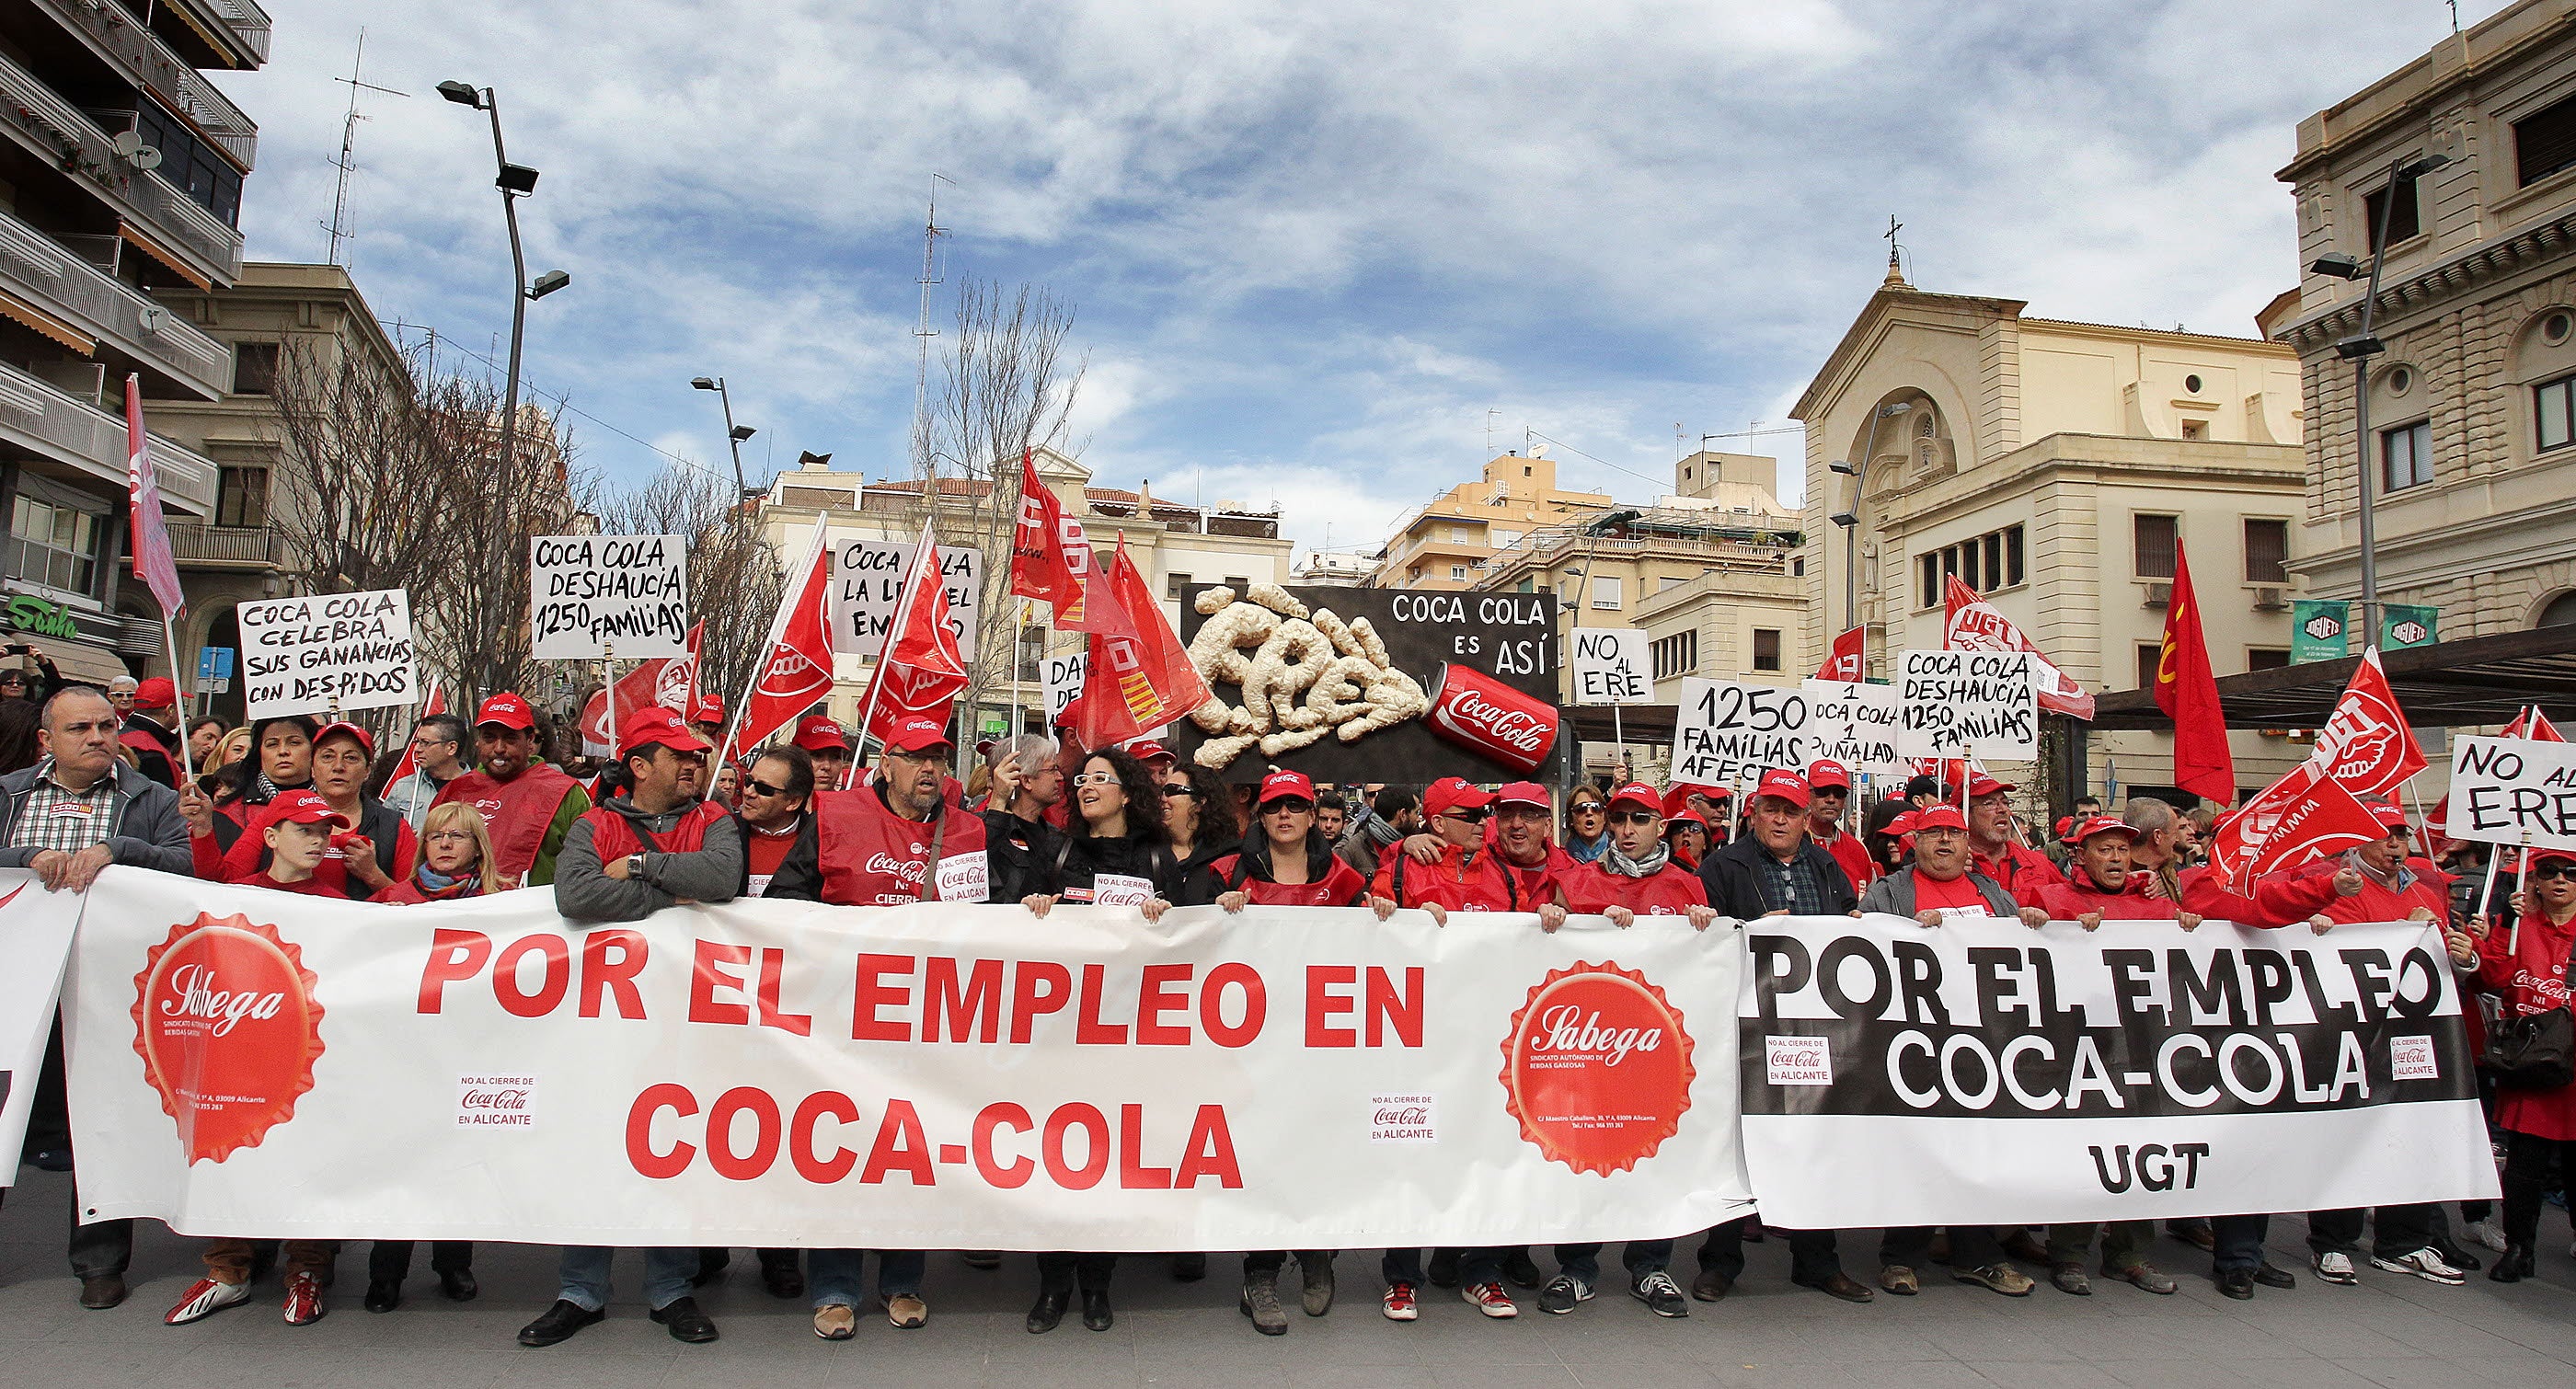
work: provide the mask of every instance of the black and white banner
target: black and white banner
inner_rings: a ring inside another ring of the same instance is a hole
[[[2035,931],[2006,920],[1955,922],[1933,930],[1883,914],[1864,918],[1765,918],[1745,925],[1749,957],[1740,1014],[1744,1150],[1763,1219],[1790,1228],[2049,1223],[2362,1207],[2390,1203],[2493,1198],[2499,1194],[2452,974],[2438,931],[2418,922],[2265,931],[2212,922],[2190,933],[2164,922],[2107,922],[2095,933],[2060,922]]]

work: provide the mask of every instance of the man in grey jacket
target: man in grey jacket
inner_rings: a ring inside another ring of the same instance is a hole
[[[193,869],[187,827],[178,810],[178,795],[122,762],[115,753],[122,719],[107,697],[94,687],[76,686],[55,693],[44,705],[38,737],[43,760],[0,779],[0,866],[29,869],[48,891],[86,891],[106,865],[121,864],[186,875]],[[128,1293],[124,1275],[131,1257],[132,1221],[116,1220],[80,1225],[76,1208],[69,1249],[73,1272],[82,1281],[81,1304],[96,1311],[119,1305]],[[69,1153],[69,1128],[63,1088],[61,1033],[57,1023],[39,1079],[30,1124],[33,1151]]]

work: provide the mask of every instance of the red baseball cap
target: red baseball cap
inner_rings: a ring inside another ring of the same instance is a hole
[[[1806,770],[1805,779],[1813,790],[1820,791],[1828,787],[1838,787],[1848,791],[1852,784],[1849,772],[1841,763],[1828,759],[1815,761]]]
[[[372,759],[375,753],[375,741],[364,728],[346,721],[338,721],[324,726],[313,735],[310,745],[317,747],[328,738],[345,735],[357,742],[363,754]]]
[[[504,691],[487,698],[478,708],[474,722],[477,727],[490,725],[516,731],[533,731],[535,724],[534,711],[525,699],[515,692]]]
[[[1965,818],[1956,805],[1944,802],[1914,811],[1907,833],[1917,833],[1936,828],[1946,828],[1964,831],[1967,827]]]
[[[649,744],[660,744],[678,752],[711,752],[712,744],[681,720],[675,712],[663,706],[655,705],[621,722],[618,755],[622,759]]]
[[[308,789],[299,789],[281,793],[267,806],[267,823],[291,822],[302,824],[330,823],[342,829],[350,828],[348,819],[335,810],[318,794]]]
[[[1881,831],[1892,836],[1903,837],[1910,836],[1916,827],[1918,811],[1909,809],[1891,818]]]
[[[2401,807],[2383,802],[2374,802],[2366,807],[2374,820],[2386,831],[2412,830],[2405,812]]]
[[[170,679],[163,677],[153,677],[141,681],[138,685],[132,702],[136,709],[158,709],[172,707],[176,702],[176,687]]]
[[[1156,761],[1177,762],[1177,757],[1160,743],[1150,739],[1142,739],[1126,745],[1125,750],[1140,762],[1149,764]]]
[[[1667,812],[1664,796],[1656,792],[1653,788],[1642,783],[1631,783],[1615,789],[1609,797],[1608,806],[1614,809],[1622,803],[1636,805],[1663,817]]]
[[[1799,809],[1807,809],[1813,797],[1808,782],[1796,773],[1784,770],[1773,770],[1765,773],[1753,794],[1756,798],[1768,796],[1786,800]]]
[[[2055,822],[2054,831],[2060,843],[2071,844],[2078,841],[2072,836],[2071,831],[2075,823],[2074,816],[2062,816]]]
[[[794,745],[809,751],[838,750],[846,753],[849,749],[849,741],[846,730],[833,719],[825,715],[812,715],[800,721],[793,739]]]
[[[1708,828],[1707,822],[1700,812],[1686,805],[1678,811],[1666,817],[1668,830],[1671,826],[1685,823],[1697,825],[1705,832]]]
[[[2001,781],[1981,771],[1971,773],[1968,789],[1968,798],[1972,801],[1992,794],[2012,792],[2017,789],[2015,784]]]
[[[1288,798],[1302,799],[1311,803],[1315,798],[1315,789],[1312,780],[1302,773],[1289,770],[1279,770],[1267,774],[1261,782],[1256,796],[1256,808],[1265,807],[1274,800]]]
[[[713,694],[700,692],[690,704],[687,717],[688,721],[694,723],[724,723],[726,715],[726,707],[721,698]]]
[[[1493,804],[1497,807],[1507,804],[1531,805],[1545,810],[1550,804],[1547,791],[1538,784],[1525,781],[1505,784],[1493,795]]]
[[[2067,843],[2080,844],[2097,835],[2108,833],[2118,833],[2126,835],[2133,841],[2140,836],[2140,831],[2115,817],[2106,815],[2098,815],[2086,819],[2065,838]]]
[[[2556,862],[2576,863],[2576,851],[2556,848],[2535,848],[2529,851],[2531,863]]]
[[[944,722],[924,717],[903,720],[886,740],[887,753],[905,754],[921,752],[936,748],[953,748],[953,743],[947,734]],[[832,729],[837,733],[839,725],[831,724]],[[804,734],[800,729],[800,746]]]
[[[1425,791],[1422,808],[1426,817],[1462,810],[1474,810],[1486,807],[1493,799],[1490,794],[1457,777],[1444,777],[1432,783]]]

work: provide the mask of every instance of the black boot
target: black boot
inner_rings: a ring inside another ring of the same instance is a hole
[[[401,1301],[401,1284],[399,1280],[375,1279],[369,1282],[363,1300],[364,1308],[372,1313],[385,1313],[395,1309]]]
[[[2518,1282],[2535,1274],[2535,1250],[2528,1244],[2508,1242],[2506,1249],[2498,1256],[2494,1266],[2487,1271],[2488,1279],[2500,1283]]]
[[[1059,1325],[1071,1299],[1072,1291],[1070,1287],[1052,1287],[1042,1286],[1037,1299],[1026,1317],[1026,1330],[1032,1334],[1042,1334],[1052,1331]]]
[[[1088,1331],[1101,1332],[1110,1329],[1114,1322],[1107,1291],[1103,1289],[1086,1289],[1081,1292],[1082,1323]]]
[[[1172,1279],[1181,1282],[1196,1282],[1204,1278],[1208,1265],[1207,1256],[1203,1251],[1172,1254],[1170,1268]]]

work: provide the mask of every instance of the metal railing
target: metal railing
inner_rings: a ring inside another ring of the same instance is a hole
[[[95,5],[79,0],[34,0],[66,25],[89,35],[123,64],[128,78],[158,96],[162,102],[197,125],[206,137],[247,169],[255,162],[257,127],[231,100],[174,52],[163,39],[115,5]]]
[[[287,550],[282,536],[268,527],[226,527],[174,521],[166,525],[175,558],[182,563],[260,564],[283,567]]]
[[[87,470],[122,496],[126,488],[127,460],[124,418],[94,407],[13,366],[0,363],[0,434],[15,434],[37,451],[58,456]],[[167,498],[200,513],[212,510],[215,499],[218,467],[204,456],[159,436],[151,436],[149,445],[161,490]]]
[[[162,0],[192,12],[229,32],[263,63],[269,59],[272,23],[270,16],[252,0]]]
[[[0,211],[0,287],[16,288],[37,305],[97,338],[110,339],[131,355],[143,357],[213,397],[224,393],[225,347],[177,314],[127,286],[16,217]]]
[[[113,152],[107,134],[92,120],[63,101],[46,84],[11,59],[0,58],[0,124],[13,125],[50,150],[66,172],[99,188],[106,198],[212,263],[226,282],[238,277],[242,258],[242,235],[156,173],[138,171]]]

